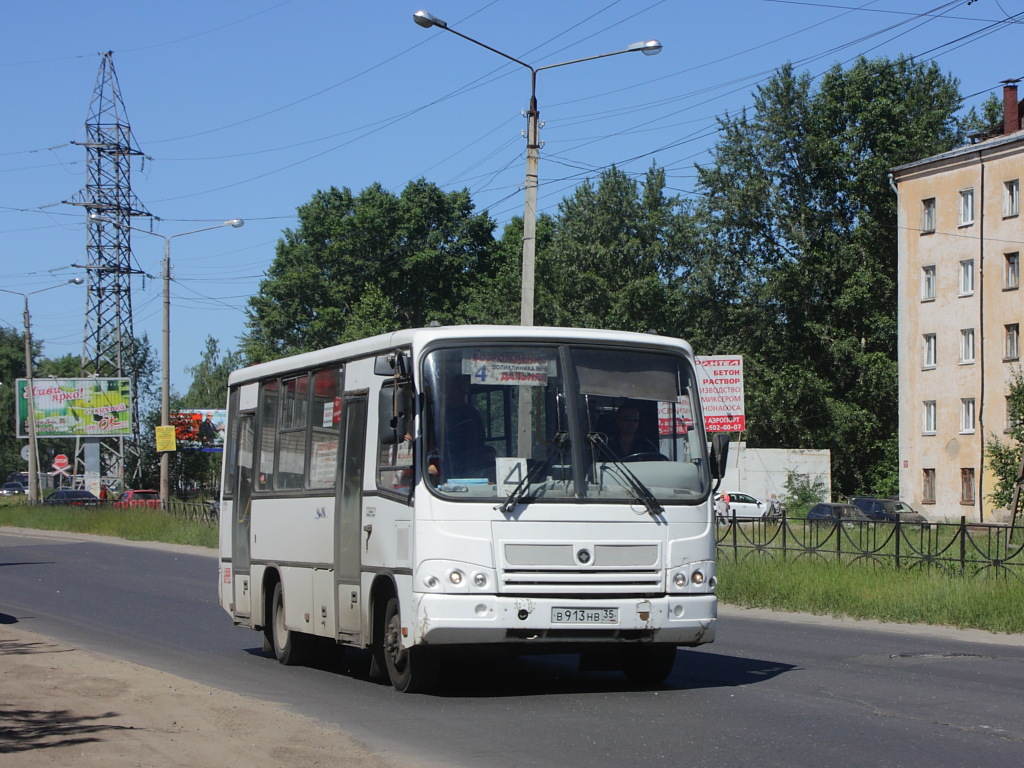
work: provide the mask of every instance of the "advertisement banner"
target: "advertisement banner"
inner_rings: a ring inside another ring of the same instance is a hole
[[[701,403],[703,409],[706,432],[741,432],[745,430],[744,388],[743,381],[743,356],[696,356],[697,374]]]
[[[170,425],[174,427],[178,451],[223,452],[223,446],[227,413],[226,409],[194,409],[169,412]]]
[[[130,436],[132,432],[131,413],[131,384],[128,378],[33,378],[33,403],[36,437],[44,438]],[[29,437],[27,379],[16,379],[16,421],[18,437]]]

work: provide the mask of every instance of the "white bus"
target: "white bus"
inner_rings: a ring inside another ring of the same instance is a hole
[[[685,341],[650,334],[537,327],[465,326],[405,330],[237,370],[230,375],[220,523],[219,602],[237,624],[264,632],[265,646],[283,665],[306,662],[318,638],[372,650],[371,672],[401,691],[421,690],[436,681],[444,657],[462,653],[580,653],[582,668],[622,670],[633,681],[658,682],[670,674],[678,647],[712,642],[717,614],[713,485],[725,467],[726,441],[706,442],[691,349]]]

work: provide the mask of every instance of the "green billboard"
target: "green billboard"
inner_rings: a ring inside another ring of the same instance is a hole
[[[132,434],[131,413],[131,384],[128,378],[77,378],[73,379],[33,378],[33,398],[36,436],[40,438],[128,436]],[[29,437],[28,414],[27,379],[17,379],[16,413],[17,437]]]

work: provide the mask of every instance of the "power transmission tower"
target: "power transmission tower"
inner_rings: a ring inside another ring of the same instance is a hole
[[[133,140],[112,58],[112,52],[103,53],[86,124],[87,175],[85,189],[66,202],[86,208],[87,217],[87,294],[81,367],[83,377],[131,377],[135,389],[135,368],[138,357],[133,329],[131,290],[131,216],[150,216],[132,192],[130,179],[132,158],[144,156]],[[122,437],[79,439],[76,451],[76,475],[98,471],[100,477],[115,477],[123,484],[126,460],[126,439]],[[137,397],[132,396],[133,435],[128,440],[128,451],[138,452],[140,446]]]

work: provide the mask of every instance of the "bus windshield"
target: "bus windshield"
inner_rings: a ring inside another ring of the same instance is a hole
[[[685,356],[664,350],[578,345],[498,345],[447,347],[428,352],[424,364],[421,469],[434,493],[457,500],[490,499],[537,502],[582,499],[639,504],[653,511],[669,504],[695,504],[706,499],[710,485],[705,443],[692,367]]]

